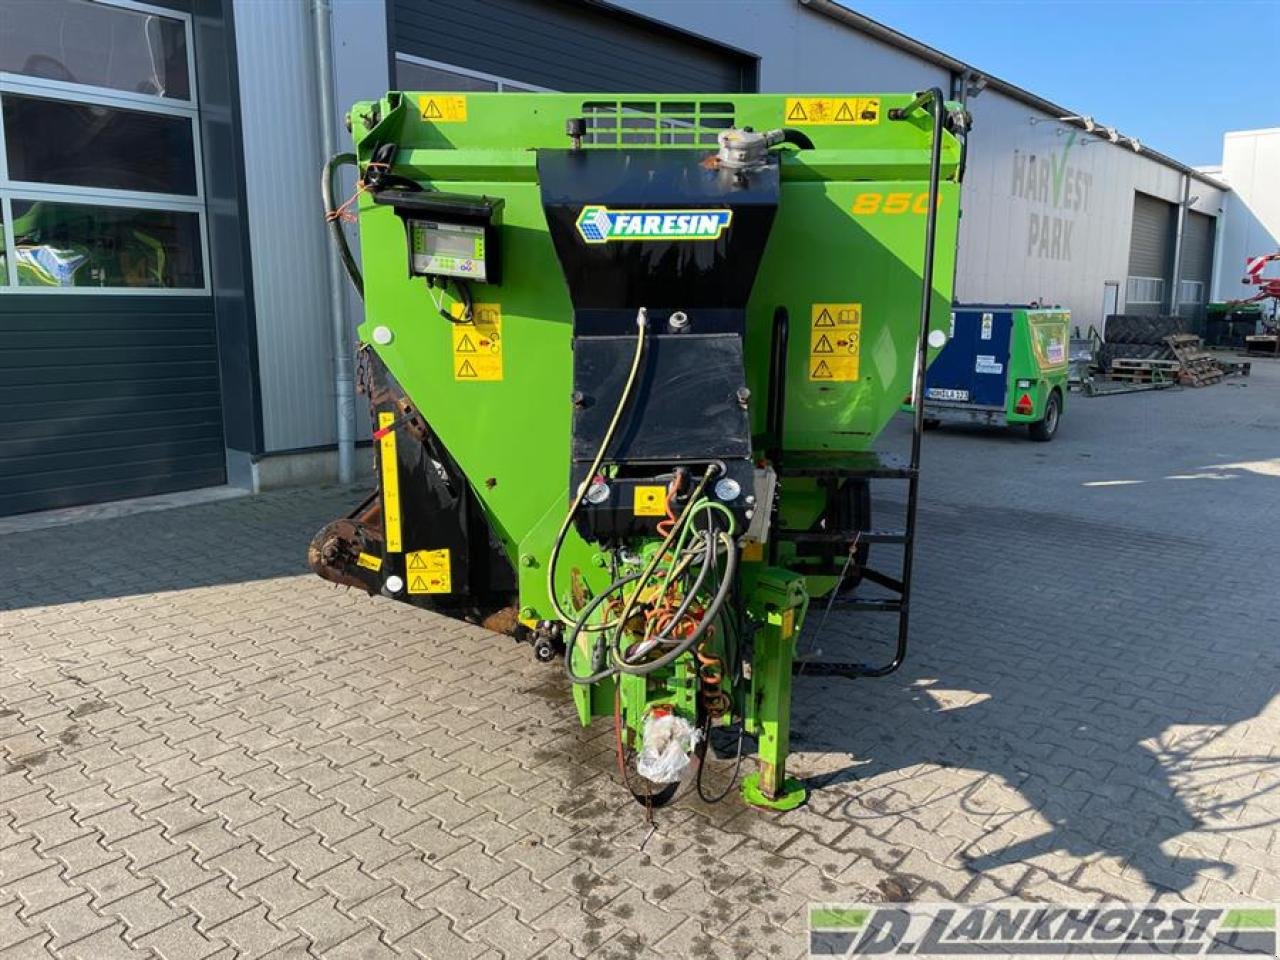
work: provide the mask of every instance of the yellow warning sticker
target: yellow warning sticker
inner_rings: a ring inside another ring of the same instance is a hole
[[[858,380],[861,343],[861,305],[857,303],[816,303],[811,305],[810,346],[808,364],[808,380],[818,382],[850,382]]]
[[[780,627],[781,638],[786,639],[793,635],[795,628],[795,612],[794,608],[789,608],[782,613]]]
[[[382,563],[382,558],[365,552],[359,552],[357,559],[357,565],[361,567],[375,572],[381,569]]]
[[[421,119],[435,123],[456,122],[467,122],[467,104],[465,96],[458,96],[434,94],[420,96],[418,102]]]
[[[639,486],[635,488],[633,512],[635,516],[666,516],[666,488],[660,485],[652,486]]]
[[[764,558],[764,545],[761,541],[753,539],[746,539],[742,542],[740,558],[744,562],[761,562]]]
[[[880,98],[822,98],[812,97],[808,98],[786,98],[783,118],[788,125],[871,125],[880,122]]]
[[[452,364],[455,381],[503,381],[503,354],[501,304],[478,303],[473,305],[471,323],[457,323],[452,326]],[[452,311],[457,318],[462,316],[462,304],[454,304]]]
[[[446,547],[441,549],[413,551],[405,554],[405,568],[408,594],[439,594],[451,592],[450,552]]]
[[[382,505],[383,521],[387,552],[398,552],[402,550],[401,535],[401,512],[398,482],[398,464],[396,446],[396,430],[390,430],[379,440],[380,474],[382,485]],[[377,417],[379,429],[390,427],[394,424],[396,417],[393,412],[379,412]]]

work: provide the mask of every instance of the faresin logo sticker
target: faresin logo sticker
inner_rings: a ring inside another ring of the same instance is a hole
[[[726,209],[665,210],[658,209],[611,210],[605,206],[584,206],[576,222],[577,230],[584,241],[590,245],[617,241],[650,240],[690,241],[718,239],[731,224],[733,211]]]

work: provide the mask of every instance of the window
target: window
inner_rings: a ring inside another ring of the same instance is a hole
[[[198,256],[200,223],[198,214],[159,209],[138,209],[125,206],[76,204],[42,200],[16,200],[12,201],[18,284],[23,287],[50,287],[203,288],[203,268]]]
[[[189,42],[184,20],[169,13],[83,0],[35,0],[24,2],[0,4],[0,71],[43,80],[86,85],[119,91],[186,100],[191,100],[191,78],[188,57]]]
[[[1203,302],[1203,282],[1199,281],[1181,280],[1179,283],[1179,295],[1178,299],[1180,305],[1197,305]]]
[[[398,52],[395,63],[396,75],[395,79],[396,87],[402,91],[508,92],[548,91],[540,87]]]
[[[0,4],[0,220],[3,230],[0,288],[7,292],[205,292],[208,288],[199,126],[191,60],[190,16],[128,0],[41,0],[37,3]]]
[[[1138,277],[1128,277],[1126,299],[1129,305],[1154,304],[1159,305],[1163,303],[1164,295],[1164,278]]]
[[[3,96],[3,115],[10,180],[176,194],[193,195],[197,192],[194,149],[193,118],[11,94]]]

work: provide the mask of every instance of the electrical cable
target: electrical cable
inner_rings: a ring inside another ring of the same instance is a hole
[[[722,792],[713,797],[708,797],[703,788],[702,778],[706,765],[706,754],[711,749],[709,740],[711,724],[711,718],[709,714],[704,723],[702,744],[703,750],[695,776],[695,785],[699,798],[707,803],[716,803],[722,801],[733,788],[737,782],[744,754],[743,749],[745,734],[745,723],[740,721],[736,753],[733,769],[727,784]]]
[[[627,379],[614,412],[593,462],[574,495],[572,504],[556,536],[548,561],[547,586],[549,601],[553,611],[562,622],[569,624],[575,622],[562,608],[556,595],[555,584],[556,566],[565,538],[587,490],[601,466],[636,382],[645,346],[648,321],[647,309],[641,306],[636,317],[637,332],[635,352]]]

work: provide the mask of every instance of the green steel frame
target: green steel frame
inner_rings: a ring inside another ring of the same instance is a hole
[[[500,379],[457,379],[451,325],[438,317],[434,296],[447,308],[453,298],[406,274],[405,229],[393,210],[362,195],[359,216],[366,312],[359,339],[376,353],[463,470],[519,578],[519,619],[530,627],[553,618],[545,587],[548,553],[568,505],[572,310],[540,204],[535,150],[568,148],[567,119],[590,118],[584,150],[627,150],[630,146],[713,151],[718,129],[798,127],[813,141],[813,149],[785,149],[781,161],[781,200],[748,308],[745,356],[752,398],[769,397],[774,324],[780,312],[789,318],[782,437],[771,436],[764,402],[751,401],[750,414],[758,458],[783,451],[853,471],[912,388],[920,325],[925,229],[934,121],[927,103],[910,94],[653,96],[608,94],[446,94],[394,92],[350,110],[358,165],[365,171],[378,145],[398,143],[395,173],[448,192],[503,198],[501,286],[474,286],[473,300],[501,311]],[[750,679],[728,678],[735,712],[759,741],[759,772],[744,787],[749,801],[782,808],[803,800],[803,788],[786,778],[794,642],[810,600],[832,590],[836,577],[797,574],[795,541],[742,557],[740,592],[754,638]],[[619,711],[629,746],[635,746],[646,714],[657,703],[696,712],[697,669],[681,661],[660,679],[623,675],[620,691],[613,678],[574,691],[580,721]],[[944,331],[952,292],[962,144],[946,131],[937,147],[936,257],[932,277],[932,326]],[[816,379],[811,326],[821,305],[855,305],[861,314],[860,345],[855,379]],[[563,549],[557,595],[566,610],[610,584],[610,557],[571,531]],[[778,501],[778,527],[808,530],[824,508],[822,481],[803,476],[787,481]],[[839,104],[867,106],[858,123],[835,121]],[[402,551],[433,548],[433,543],[404,543]],[[814,108],[827,122],[804,123]]]

